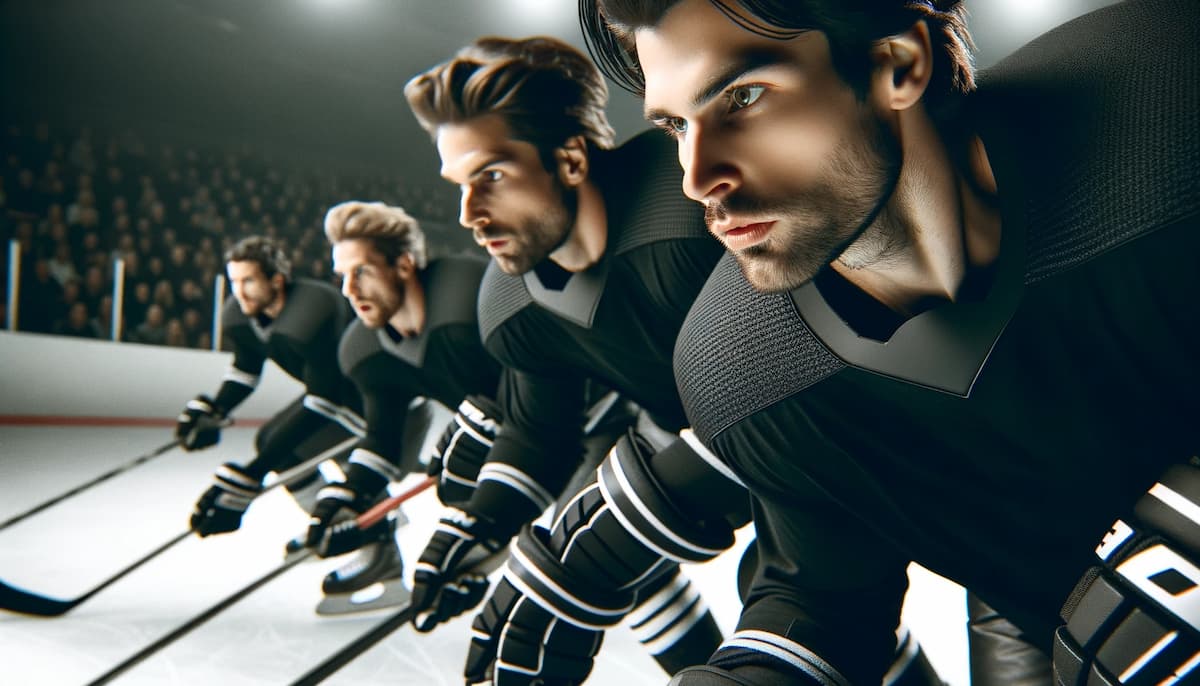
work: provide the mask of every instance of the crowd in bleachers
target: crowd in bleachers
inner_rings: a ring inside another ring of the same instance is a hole
[[[19,241],[21,257],[17,319],[19,331],[111,339],[114,257],[124,262],[122,341],[211,349],[215,276],[223,272],[223,252],[240,238],[257,233],[282,238],[289,247],[295,276],[331,279],[322,222],[327,207],[348,199],[378,200],[400,205],[435,228],[454,224],[458,200],[453,192],[403,183],[400,176],[330,170],[329,166],[273,161],[261,153],[149,143],[133,132],[105,136],[87,129],[57,129],[44,122],[26,126],[8,124],[3,135],[3,171],[0,175],[0,238]],[[8,284],[8,259],[1,259],[4,283]],[[7,322],[7,297],[0,305]],[[435,242],[439,231],[427,229]]]

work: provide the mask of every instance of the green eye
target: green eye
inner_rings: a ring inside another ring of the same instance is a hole
[[[666,127],[672,132],[676,134],[682,134],[687,132],[687,123],[685,119],[681,117],[672,117],[666,120]]]
[[[483,173],[484,180],[491,182],[495,182],[500,181],[503,177],[503,172],[499,170],[491,169],[493,170],[488,170]]]
[[[766,90],[765,86],[752,84],[733,87],[728,93],[730,111],[736,111],[748,107],[756,102]]]

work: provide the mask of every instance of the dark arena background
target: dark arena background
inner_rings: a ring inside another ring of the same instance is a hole
[[[0,281],[6,287],[0,318],[0,582],[56,599],[76,600],[186,530],[192,503],[219,464],[251,455],[255,428],[298,393],[296,383],[270,365],[262,383],[213,450],[148,456],[171,440],[177,412],[191,396],[214,389],[229,362],[215,318],[228,292],[221,255],[239,238],[260,233],[284,240],[296,275],[335,282],[321,223],[328,207],[353,198],[399,205],[422,222],[433,256],[479,250],[458,223],[458,189],[439,178],[436,152],[403,101],[403,83],[480,35],[553,35],[583,48],[573,0],[5,0],[0,3],[0,102]],[[165,635],[280,567],[284,542],[304,530],[308,516],[277,489],[256,502],[236,535],[185,539],[59,617],[35,617],[0,611],[0,684],[89,684]],[[337,560],[304,563],[266,582],[195,629],[138,660],[114,680],[122,684],[288,684],[380,622],[382,614],[328,618],[314,615],[321,580]],[[325,683],[458,685],[472,617],[469,613],[429,635],[402,626],[331,677]],[[948,684],[967,685],[963,590],[915,566],[905,619]],[[1107,3],[1096,0],[967,0],[982,69],[1042,31]],[[610,632],[589,683],[626,686],[662,684],[666,679],[623,626]],[[738,618],[733,573],[748,532],[742,531],[736,550],[691,571],[726,632]],[[409,521],[398,533],[407,562],[413,562],[430,534],[440,505],[426,493],[404,506]],[[645,128],[637,99],[611,84],[610,118],[621,142]],[[86,484],[79,492],[37,512],[38,505]]]

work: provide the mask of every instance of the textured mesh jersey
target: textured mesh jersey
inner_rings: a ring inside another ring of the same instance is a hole
[[[1120,3],[1056,28],[984,74],[969,107],[986,148],[998,183],[1002,229],[1000,256],[980,299],[934,308],[903,323],[885,342],[858,334],[829,302],[853,303],[853,287],[828,274],[791,293],[762,294],[752,290],[729,255],[718,264],[681,330],[674,363],[681,395],[696,434],[735,470],[755,495],[755,521],[764,560],[743,614],[742,628],[764,628],[802,644],[840,670],[851,683],[877,683],[889,661],[910,559],[971,589],[1049,650],[1058,612],[1110,524],[1135,502],[1166,466],[1199,453],[1196,389],[1200,383],[1200,202],[1197,191],[1200,174],[1200,4],[1187,0]]]
[[[476,314],[476,297],[486,264],[485,260],[464,256],[454,256],[431,261],[419,274],[425,295],[425,325],[418,336],[403,338],[388,326],[374,331],[357,321],[350,325],[341,341],[339,359],[343,373],[352,380],[362,395],[367,434],[358,446],[384,457],[398,456],[403,441],[404,419],[410,402],[419,396],[436,400],[450,408],[457,407],[465,396],[476,394],[496,398],[501,367],[483,350]]]
[[[673,379],[671,358],[676,335],[688,308],[720,255],[721,245],[706,232],[702,207],[683,196],[674,143],[660,133],[647,131],[612,151],[592,150],[592,177],[604,198],[608,224],[606,252],[599,262],[583,272],[567,274],[547,260],[524,276],[505,275],[492,262],[484,278],[479,301],[480,326],[486,349],[510,370],[506,420],[489,458],[515,464],[552,492],[559,492],[576,466],[581,453],[579,440],[584,408],[584,379],[591,378],[629,398],[651,413],[664,427],[678,429],[686,424]]]
[[[228,299],[222,314],[222,337],[234,356],[231,371],[217,396],[217,403],[226,413],[243,400],[253,389],[267,359],[274,361],[280,368],[305,386],[307,395],[324,399],[336,405],[358,408],[358,396],[352,384],[340,372],[337,362],[337,351],[341,336],[354,315],[344,297],[331,285],[311,279],[297,279],[288,285],[284,307],[275,321],[249,318],[241,312],[236,300]]]

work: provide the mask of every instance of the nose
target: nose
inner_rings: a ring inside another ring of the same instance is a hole
[[[688,197],[702,203],[712,199],[720,199],[734,192],[741,184],[740,174],[728,153],[728,147],[721,144],[719,136],[702,130],[699,126],[692,125],[679,143],[679,161],[684,173],[683,180],[683,191]]]
[[[349,272],[343,277],[341,291],[344,297],[348,299],[352,298],[355,294],[357,289],[356,282],[353,272]]]
[[[459,223],[465,228],[472,230],[486,226],[490,221],[490,217],[474,189],[464,188],[461,192]]]

